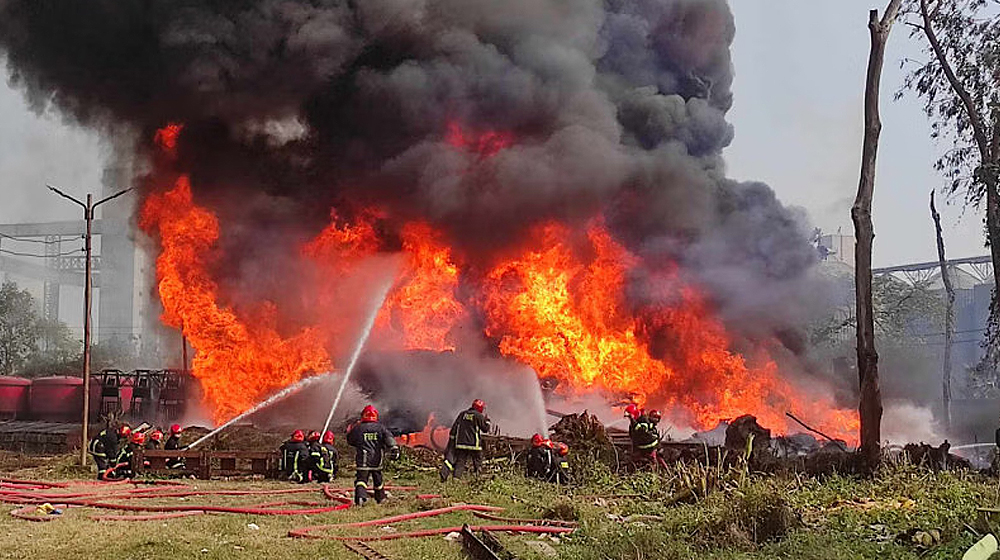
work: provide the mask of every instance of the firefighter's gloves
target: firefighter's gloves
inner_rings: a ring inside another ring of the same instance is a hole
[[[391,460],[399,460],[401,456],[401,452],[399,447],[394,447],[389,450],[389,455]]]

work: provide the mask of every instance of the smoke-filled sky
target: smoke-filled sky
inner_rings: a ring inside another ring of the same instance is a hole
[[[730,175],[741,180],[762,180],[770,184],[785,203],[806,208],[812,221],[827,232],[852,230],[848,211],[856,189],[861,120],[861,97],[867,53],[866,18],[870,0],[853,0],[817,5],[787,0],[742,0],[732,5],[737,30],[733,53],[736,76],[733,108],[728,117],[735,127],[735,140],[725,152]],[[44,191],[44,182],[57,183],[73,193],[99,192],[100,172],[110,153],[98,134],[70,124],[52,110],[40,115],[30,110],[21,92],[0,85],[0,187],[4,195],[0,221],[12,222],[75,218],[77,210]],[[895,103],[889,99],[903,77],[896,60],[920,55],[902,27],[897,29],[890,44],[884,84],[884,131],[875,204],[876,266],[934,259],[933,235],[926,209],[926,193],[939,182],[931,164],[938,149],[928,138],[926,121],[912,97]],[[950,255],[956,257],[983,254],[978,215],[971,213],[963,216],[959,203],[944,210]]]

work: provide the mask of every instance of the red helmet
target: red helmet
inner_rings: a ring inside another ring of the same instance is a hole
[[[141,445],[145,443],[146,437],[145,433],[141,432],[134,432],[136,433],[131,433],[130,440],[133,444]]]
[[[641,411],[637,405],[633,404],[629,404],[625,409],[624,413],[626,417],[631,418],[629,419],[635,420],[641,415]]]
[[[294,442],[301,442],[305,440],[305,435],[302,429],[298,429],[293,432],[291,439]]]
[[[317,442],[319,441],[321,436],[319,432],[317,431],[311,431],[308,436],[307,440],[311,442]]]
[[[335,436],[333,432],[331,431],[326,431],[323,436],[323,443],[328,444],[333,444],[335,441]]]
[[[156,441],[158,442],[162,440],[163,436],[164,435],[162,431],[158,430],[154,430],[149,436],[151,440]]]
[[[531,441],[532,447],[536,448],[542,446],[545,440],[540,434],[537,433],[532,436]]]
[[[480,399],[475,399],[472,404],[471,407],[472,408],[478,412],[482,413],[484,411],[485,405],[484,401]]]
[[[379,417],[378,411],[372,405],[368,405],[362,410],[361,417],[362,421],[367,422],[377,422]]]
[[[128,437],[131,432],[131,431],[130,427],[126,424],[122,424],[119,428],[118,430],[119,436],[124,437]]]
[[[180,425],[178,424],[174,424],[170,426],[170,433],[176,435],[178,435],[182,433],[182,429]]]
[[[657,423],[661,420],[662,416],[659,410],[653,410],[648,413],[648,417],[655,423]]]
[[[568,455],[569,447],[566,443],[560,442],[555,443],[555,448],[559,456],[564,456]]]

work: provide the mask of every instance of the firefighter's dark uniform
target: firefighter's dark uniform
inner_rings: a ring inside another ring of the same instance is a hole
[[[657,466],[659,460],[656,454],[661,442],[661,437],[655,423],[651,421],[649,417],[643,414],[630,424],[629,433],[633,451],[634,459],[638,461],[652,461],[653,465]]]
[[[336,477],[338,473],[338,465],[339,455],[334,445],[327,443],[314,442],[310,444],[311,468],[311,480],[321,482],[328,482]]]
[[[526,459],[526,476],[539,479],[546,480],[551,472],[554,463],[555,455],[552,449],[546,445],[533,447],[528,451]]]
[[[118,454],[118,437],[114,430],[107,428],[98,433],[98,435],[91,439],[88,445],[88,450],[94,460],[98,470],[98,479],[102,474],[109,466],[109,461],[113,460]]]
[[[570,483],[570,467],[567,457],[554,454],[554,460],[551,471],[549,475],[549,481],[559,484],[565,485]]]
[[[145,449],[150,450],[160,450],[160,442],[151,438],[145,443]]]
[[[172,434],[166,441],[164,445],[164,450],[181,450],[180,440],[180,436],[176,434]],[[178,457],[176,458],[170,458],[166,460],[166,467],[172,469],[177,469],[184,468],[185,464],[183,458]]]
[[[392,459],[399,456],[399,449],[390,431],[383,425],[376,421],[362,421],[352,426],[347,434],[347,443],[356,449],[355,505],[361,505],[367,500],[368,480],[370,476],[373,486],[373,493],[377,503],[381,503],[385,498],[384,482],[382,469],[385,450],[389,452]]]
[[[490,426],[490,420],[483,414],[472,407],[458,415],[451,429],[449,443],[445,453],[444,465],[441,470],[441,477],[443,481],[450,475],[457,479],[461,478],[467,461],[472,461],[474,471],[479,474],[481,465],[482,443],[481,435],[489,432]]]
[[[129,443],[125,443],[122,447],[113,463],[109,464],[107,469],[99,473],[99,477],[104,480],[120,480],[134,477],[135,473],[133,464],[136,445]]]
[[[299,483],[303,483],[308,481],[309,467],[309,448],[305,442],[289,440],[282,444],[280,448],[280,459],[279,468],[285,475],[287,479]]]

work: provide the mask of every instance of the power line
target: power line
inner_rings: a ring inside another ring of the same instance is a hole
[[[67,236],[67,239],[62,239],[63,235],[54,240],[47,240],[14,236],[0,233],[0,238],[8,239],[20,242],[24,242],[48,245],[57,244],[61,243],[63,241],[67,241],[81,237],[77,235]]]
[[[42,258],[46,258],[64,256],[81,253],[84,248],[79,248],[69,251],[51,254],[40,254],[19,252],[0,248],[0,253],[16,256],[25,257]]]

